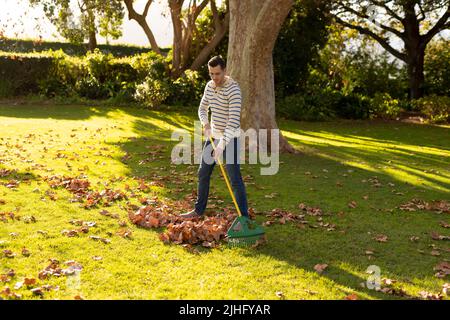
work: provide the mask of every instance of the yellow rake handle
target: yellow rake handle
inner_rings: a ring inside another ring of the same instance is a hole
[[[242,216],[242,214],[237,203],[236,199],[231,187],[228,176],[224,168],[223,169],[223,165],[220,160],[219,155],[217,158],[217,161],[221,170],[223,176],[225,180],[227,186],[230,193],[235,206],[239,216]],[[215,147],[211,134],[209,137],[211,143],[213,147],[213,150],[216,151],[216,145]]]

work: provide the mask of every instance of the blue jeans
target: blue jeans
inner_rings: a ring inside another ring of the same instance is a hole
[[[239,208],[243,216],[248,216],[248,207],[245,187],[240,170],[240,148],[239,138],[233,138],[224,149],[223,156],[227,173]],[[206,209],[209,192],[210,178],[216,161],[212,161],[212,147],[208,138],[204,145],[201,158],[201,163],[198,170],[198,191],[197,200],[195,204],[195,210],[197,214],[202,215]],[[213,142],[217,145],[218,139]]]

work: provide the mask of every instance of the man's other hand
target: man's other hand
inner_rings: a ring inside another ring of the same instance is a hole
[[[209,138],[211,135],[211,127],[209,123],[205,125],[204,128],[204,134],[206,138],[206,139],[210,139]]]
[[[219,146],[214,150],[213,155],[216,162],[218,159],[222,154],[224,150],[222,147]]]

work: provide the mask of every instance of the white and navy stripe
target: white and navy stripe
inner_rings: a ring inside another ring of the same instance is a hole
[[[221,139],[219,143],[223,146],[229,143],[232,138],[240,135],[240,121],[241,105],[242,101],[240,88],[237,82],[227,76],[224,85],[217,88],[212,80],[207,83],[199,108],[198,113],[202,125],[209,123],[208,118],[208,109],[211,110],[211,119],[212,137]]]

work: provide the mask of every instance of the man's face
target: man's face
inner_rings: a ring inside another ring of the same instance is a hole
[[[219,65],[215,67],[208,66],[209,72],[209,74],[211,78],[214,82],[216,86],[222,84],[225,77],[225,69],[222,69],[220,65]]]

